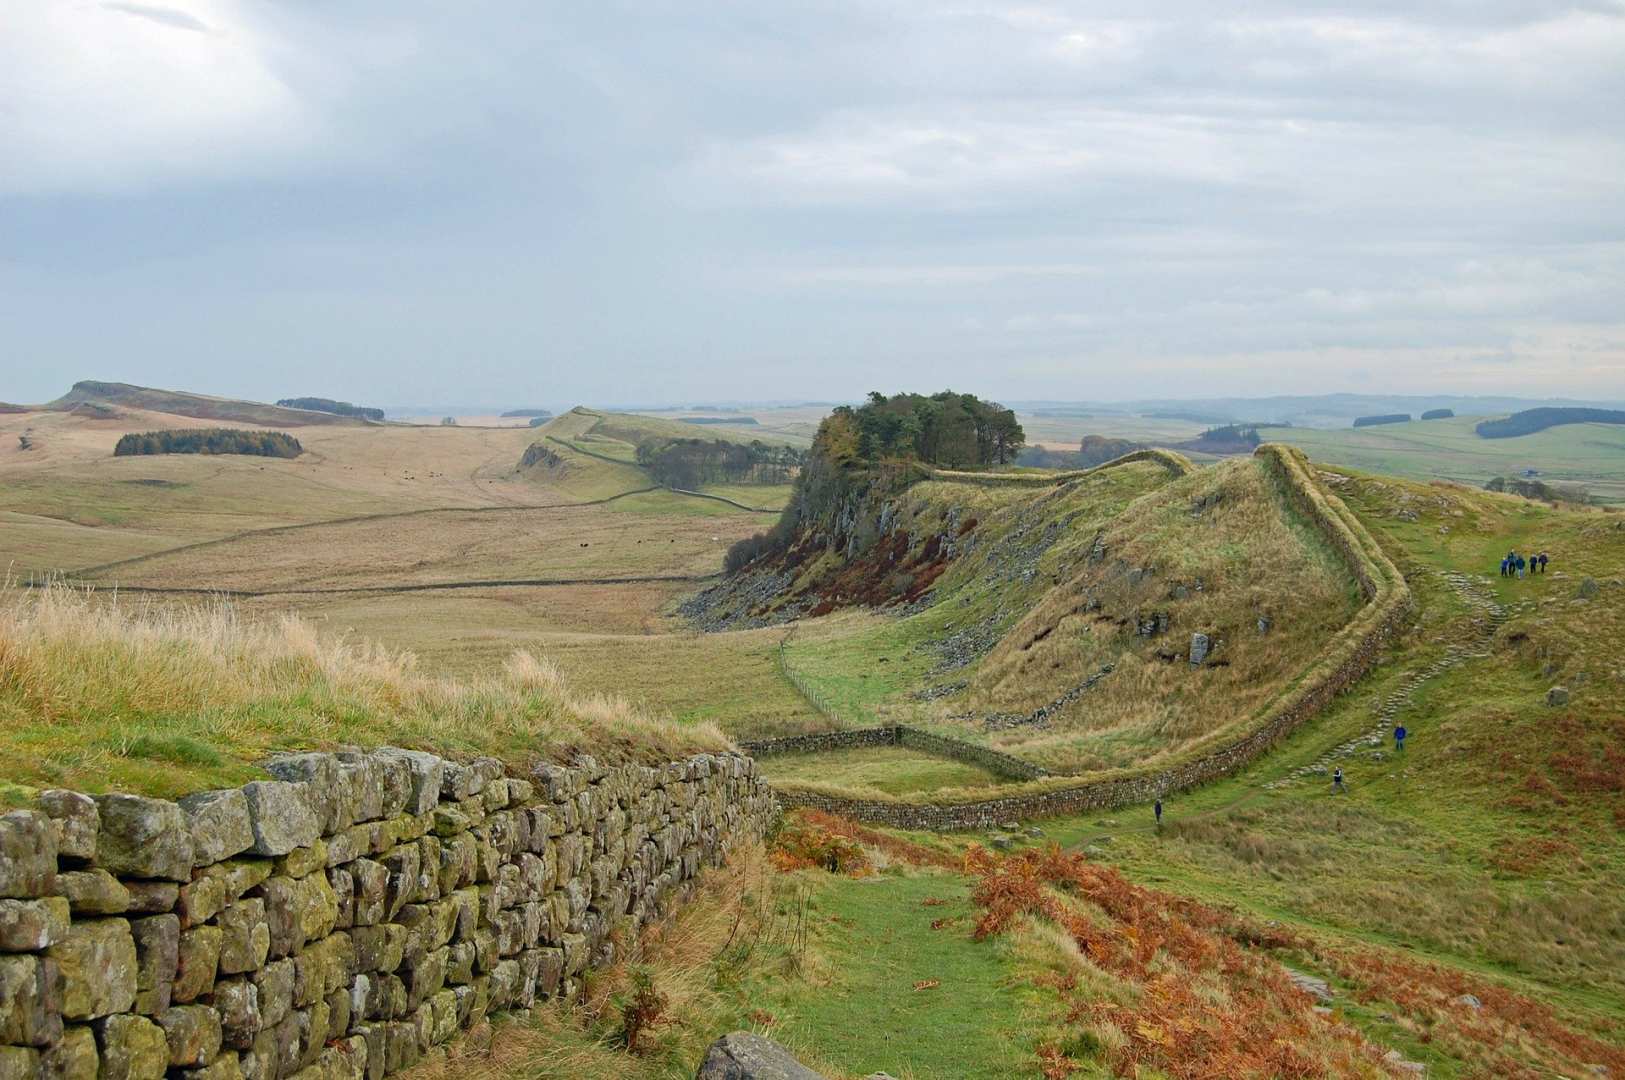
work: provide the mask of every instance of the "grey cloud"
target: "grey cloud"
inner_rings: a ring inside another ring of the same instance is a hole
[[[210,32],[210,27],[205,23],[191,14],[173,8],[108,0],[104,0],[102,7],[175,28],[205,33]]]
[[[948,382],[1003,396],[1092,397],[1221,392],[1273,365],[1300,390],[1337,389],[1358,368],[1399,388],[1500,374],[1514,391],[1548,362],[1571,394],[1625,396],[1625,137],[1617,117],[1625,91],[1625,7],[1613,3],[1262,2],[1237,15],[1187,2],[1003,3],[992,0],[796,0],[680,5],[644,1],[343,5],[197,0],[214,52],[168,54],[206,85],[222,55],[251,57],[261,79],[192,111],[190,90],[151,126],[166,142],[131,137],[127,159],[108,149],[106,112],[56,113],[34,130],[42,165],[10,188],[0,165],[0,358],[0,399],[48,396],[114,355],[125,378],[270,397],[305,391],[366,400],[386,377],[400,398],[500,401],[546,387],[550,402],[701,397],[822,397],[863,392],[883,369],[889,385]],[[120,3],[124,14],[189,16],[179,10]],[[36,106],[23,94],[0,105],[3,118]],[[1503,366],[1464,359],[1506,353]]]

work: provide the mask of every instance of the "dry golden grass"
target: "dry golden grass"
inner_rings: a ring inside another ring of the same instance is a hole
[[[703,723],[680,725],[610,694],[572,694],[556,666],[527,652],[513,652],[501,672],[461,681],[421,672],[413,655],[370,642],[321,636],[306,621],[290,616],[267,622],[249,621],[227,605],[155,606],[108,601],[57,587],[0,593],[0,779],[25,786],[69,786],[84,790],[135,790],[170,796],[254,774],[253,763],[275,749],[394,743],[452,755],[490,753],[514,762],[584,750],[601,757],[662,760],[728,744],[716,727]]]
[[[718,572],[727,546],[760,525],[742,513],[716,518],[619,513],[604,505],[571,508],[432,511],[382,519],[316,525],[293,532],[257,533],[205,547],[154,556],[76,577],[80,579],[129,586],[261,591],[372,587],[452,582],[704,575]]]

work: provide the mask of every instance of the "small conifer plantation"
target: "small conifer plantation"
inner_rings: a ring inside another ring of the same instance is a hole
[[[114,456],[170,454],[233,454],[285,458],[295,458],[304,451],[298,440],[284,433],[219,428],[172,430],[126,434],[120,438],[114,449]]]

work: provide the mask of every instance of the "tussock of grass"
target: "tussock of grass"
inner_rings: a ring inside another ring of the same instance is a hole
[[[678,725],[613,695],[573,693],[550,660],[515,651],[500,673],[459,682],[419,671],[413,655],[364,641],[320,636],[310,624],[292,615],[269,621],[247,621],[227,604],[156,607],[58,587],[0,590],[0,780],[27,786],[67,786],[85,790],[128,790],[171,796],[200,788],[241,782],[258,774],[252,763],[277,749],[390,744],[427,749],[450,756],[492,754],[516,763],[584,750],[604,759],[663,760],[728,744],[712,724]]]

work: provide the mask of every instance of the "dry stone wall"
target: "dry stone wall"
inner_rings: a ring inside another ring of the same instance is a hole
[[[872,824],[911,829],[958,830],[988,828],[1025,819],[1105,810],[1145,802],[1232,774],[1271,748],[1367,673],[1389,641],[1407,625],[1413,597],[1401,573],[1346,505],[1322,488],[1303,452],[1281,444],[1264,444],[1255,452],[1279,483],[1286,500],[1337,551],[1368,602],[1293,687],[1267,709],[1251,730],[1215,750],[1169,768],[1070,783],[991,799],[952,803],[850,798],[818,789],[780,787],[776,793],[785,808],[809,807],[830,811]]]
[[[120,794],[41,793],[35,808],[0,815],[0,1080],[46,1077],[123,1080],[181,1077],[257,1080],[375,1078],[409,1067],[482,1017],[578,994],[583,971],[612,961],[629,933],[664,914],[687,893],[701,867],[718,862],[733,843],[763,834],[777,807],[746,756],[709,753],[662,766],[541,765],[525,778],[507,776],[494,758],[462,764],[412,750],[285,755],[266,765],[274,779],[170,802]]]
[[[1047,771],[1036,765],[984,746],[938,735],[903,725],[892,725],[881,727],[837,730],[744,743],[740,747],[754,758],[784,754],[821,753],[847,749],[887,746],[904,746],[978,766],[998,776],[1016,780],[1032,780],[1050,775]]]

